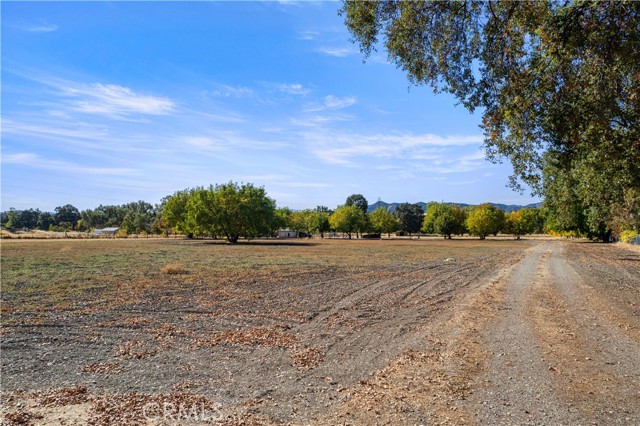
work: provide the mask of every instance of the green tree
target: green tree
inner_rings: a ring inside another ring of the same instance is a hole
[[[323,206],[317,206],[314,212],[315,230],[320,234],[321,238],[324,238],[324,233],[330,231],[331,227],[329,222],[329,218],[331,214],[331,212],[327,207]]]
[[[292,212],[291,217],[291,224],[290,228],[295,231],[299,233],[307,233],[309,228],[308,218],[308,210],[304,210],[306,211]]]
[[[366,215],[368,211],[368,202],[366,198],[362,195],[360,194],[352,194],[346,199],[345,204],[347,206],[354,205],[357,207]]]
[[[521,236],[535,232],[538,225],[538,212],[534,209],[522,209],[517,211],[513,211],[505,214],[503,230],[503,233],[515,235],[518,240],[519,240]]]
[[[552,203],[547,208],[554,215],[567,217],[562,210],[565,197],[557,186],[573,180],[571,200],[584,217],[584,224],[574,224],[601,238],[607,235],[607,224],[617,203],[624,199],[625,190],[640,187],[640,77],[640,2],[626,1],[597,2],[593,1],[467,1],[408,2],[375,2],[345,1],[342,10],[346,25],[366,56],[382,42],[390,59],[406,72],[411,82],[417,85],[429,84],[438,92],[450,93],[469,110],[481,109],[487,155],[490,160],[509,159],[513,167],[510,185],[522,191],[523,183]]]
[[[216,208],[214,195],[215,191],[214,186],[207,188],[199,187],[192,189],[189,193],[189,197],[186,206],[185,224],[181,228],[187,231],[187,235],[191,237],[196,236],[201,237],[208,235],[214,238],[219,235],[219,229],[218,222],[214,214]]]
[[[423,219],[424,213],[420,205],[418,204],[402,203],[393,211],[393,215],[398,221],[400,230],[404,231],[410,234],[415,233],[420,231]]]
[[[37,224],[38,229],[43,230],[48,230],[53,223],[54,223],[54,219],[52,214],[49,212],[41,212],[38,217]]]
[[[391,232],[395,232],[398,228],[399,224],[396,218],[384,207],[380,207],[369,214],[369,222],[370,226],[375,232],[380,233],[387,233],[389,237]]]
[[[347,205],[338,207],[334,213],[329,218],[330,227],[339,232],[347,233],[350,240],[353,233],[362,228],[366,222],[366,218],[361,209],[354,205],[346,206]]]
[[[38,209],[18,210],[11,208],[7,213],[7,221],[5,225],[8,228],[20,229],[21,228],[33,229],[37,228],[39,218],[42,213]]]
[[[123,229],[129,234],[151,233],[157,212],[154,206],[147,202],[141,201],[133,202],[123,206],[126,212],[120,226]]]
[[[475,235],[484,240],[488,235],[496,235],[500,232],[504,222],[504,212],[491,204],[486,203],[476,206],[469,214],[467,220],[467,227],[471,235]]]
[[[77,208],[70,204],[66,204],[68,205],[60,206],[55,208],[54,220],[56,225],[61,226],[68,227],[67,224],[73,229],[78,221],[81,217],[80,213]]]
[[[361,194],[353,194],[346,198],[345,205],[348,206],[353,205],[359,208],[363,212],[364,216],[364,220],[358,227],[357,232],[360,233],[365,232],[369,225],[367,222],[368,218],[367,214],[368,210],[368,202],[365,197]]]
[[[623,231],[640,231],[640,189],[629,188],[625,192],[622,200],[619,200],[613,207],[612,217],[609,223],[610,228],[614,231],[618,238]]]
[[[285,208],[277,208],[275,212],[274,220],[273,224],[272,233],[280,229],[286,229],[292,227],[292,212],[289,208],[283,207]]]
[[[451,239],[452,234],[460,235],[465,232],[466,211],[459,207],[443,203],[430,203],[427,208],[422,227],[422,231],[428,233],[434,233],[442,235],[446,238]]]
[[[165,200],[162,214],[162,218],[168,228],[173,228],[178,232],[187,235],[191,233],[188,227],[187,216],[187,207],[190,197],[194,190],[181,190],[183,191],[178,191]]]
[[[229,243],[237,243],[240,237],[251,238],[270,234],[275,217],[276,206],[274,200],[268,197],[263,187],[255,187],[251,184],[243,184],[231,183],[208,188],[211,193],[211,201],[206,203],[211,205],[211,230],[214,235],[224,235]]]
[[[324,233],[330,229],[328,220],[329,218],[329,213],[322,211],[307,209],[302,211],[293,213],[292,216],[292,222],[293,224],[291,228],[296,231],[312,235],[318,231],[323,239]]]

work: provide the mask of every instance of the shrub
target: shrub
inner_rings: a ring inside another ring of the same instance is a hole
[[[183,265],[177,262],[173,262],[163,266],[160,271],[164,274],[173,275],[181,274],[185,274],[187,273],[186,269],[184,269]]]
[[[637,231],[631,230],[626,230],[620,233],[620,239],[622,242],[629,243],[637,236],[639,235]]]

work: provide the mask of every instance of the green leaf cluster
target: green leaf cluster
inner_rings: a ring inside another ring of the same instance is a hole
[[[399,221],[399,229],[410,234],[419,232],[421,228],[424,214],[424,212],[419,204],[401,203],[393,212],[393,216]]]
[[[497,235],[501,230],[503,226],[505,216],[504,212],[491,204],[486,203],[474,207],[470,212],[467,218],[467,227],[470,234],[478,236],[480,239],[484,239],[489,235]]]
[[[345,205],[337,208],[335,212],[329,217],[329,223],[331,228],[339,232],[347,233],[350,240],[353,232],[360,232],[365,230],[367,222],[367,218],[363,211],[355,205]]]
[[[452,235],[463,235],[466,231],[465,223],[467,216],[466,211],[458,206],[441,203],[431,203],[427,206],[427,210],[422,225],[422,232],[439,234],[450,240]]]
[[[397,219],[384,207],[380,207],[373,211],[368,214],[369,224],[370,229],[377,233],[385,233],[389,234],[399,229],[400,225]]]
[[[231,182],[226,184],[193,189],[185,191],[179,191],[166,202],[163,211],[163,219],[171,226],[175,226],[179,232],[191,235],[209,235],[215,237],[225,237],[229,243],[236,243],[241,238],[255,238],[262,235],[269,235],[277,222],[275,201],[267,196],[264,188],[257,188],[250,184],[239,184]]]
[[[538,228],[540,220],[539,211],[538,209],[520,209],[522,210],[515,211],[505,214],[503,230],[501,231],[507,234],[515,235],[518,240],[521,236],[534,233]]]

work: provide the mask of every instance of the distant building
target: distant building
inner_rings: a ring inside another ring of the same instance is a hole
[[[116,234],[120,229],[119,227],[107,227],[109,228],[99,229],[95,229],[93,233],[95,235],[103,235],[112,236]]]
[[[282,229],[284,230],[279,230],[278,233],[277,237],[280,238],[297,238],[299,237],[299,233],[297,231],[293,231],[288,229]]]

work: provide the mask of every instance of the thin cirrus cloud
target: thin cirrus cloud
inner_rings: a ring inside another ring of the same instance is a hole
[[[311,40],[315,40],[320,36],[320,32],[309,30],[305,30],[307,31],[300,31],[298,34],[298,39],[310,41]]]
[[[346,108],[351,106],[357,103],[357,98],[352,96],[344,97],[339,97],[332,95],[328,95],[323,98],[321,103],[315,103],[308,106],[304,109],[304,112],[317,112],[327,110],[336,110]]]
[[[7,164],[11,164],[24,166],[67,173],[91,175],[129,175],[135,173],[135,170],[130,168],[91,167],[80,165],[66,161],[52,160],[33,153],[18,153],[3,155],[2,163]]]
[[[332,109],[340,109],[348,107],[353,105],[357,102],[356,98],[352,96],[341,98],[331,95],[324,97],[324,104],[327,108]]]
[[[292,83],[290,84],[285,83],[277,85],[277,89],[282,92],[293,95],[299,95],[304,96],[310,93],[310,89],[309,89],[298,83]]]
[[[325,55],[336,57],[346,57],[353,54],[358,53],[354,49],[346,47],[341,47],[323,46],[316,49],[321,53]]]
[[[54,24],[43,23],[41,24],[36,24],[24,25],[20,27],[24,31],[36,33],[45,33],[54,32],[58,30],[58,26]]]
[[[63,96],[70,98],[71,107],[77,111],[85,113],[106,115],[115,118],[125,118],[135,115],[167,115],[175,109],[175,104],[168,98],[136,93],[130,88],[114,84],[93,83],[88,85],[83,84],[61,87]]]
[[[277,186],[289,188],[314,188],[316,189],[331,188],[334,186],[323,182],[309,182],[297,180],[295,177],[288,175],[272,173],[271,174],[257,175],[247,175],[242,178],[248,181],[254,181],[264,183],[268,183]]]
[[[242,86],[223,85],[219,85],[216,89],[206,93],[214,97],[233,98],[242,98],[251,96],[254,94],[254,90],[250,88]]]
[[[108,135],[107,129],[103,126],[84,126],[76,122],[73,128],[65,127],[58,124],[54,125],[51,123],[39,121],[34,123],[17,121],[10,118],[3,118],[2,129],[3,133],[34,137],[39,137],[57,140],[65,140],[74,139],[79,140],[94,139],[102,139]]]
[[[48,74],[43,74],[38,71],[8,70],[23,79],[38,83],[44,87],[51,87],[55,89],[53,100],[49,99],[52,105],[59,106],[58,110],[62,110],[107,116],[111,118],[125,119],[142,115],[165,115],[176,111],[176,103],[166,97],[139,93],[128,87],[117,84],[105,83],[85,83],[73,81]],[[40,92],[50,97],[52,93],[43,91]]]
[[[404,160],[424,160],[440,162],[439,169],[443,171],[447,170],[456,171],[478,165],[479,161],[476,156],[466,156],[460,159],[462,164],[460,168],[446,166],[448,162],[445,158],[448,150],[473,145],[478,145],[482,143],[482,136],[443,136],[431,134],[414,135],[410,134],[371,134],[371,135],[334,132],[330,134],[326,134],[306,132],[303,137],[309,144],[311,153],[322,161],[331,164],[349,166],[355,165],[354,159],[367,157]]]

